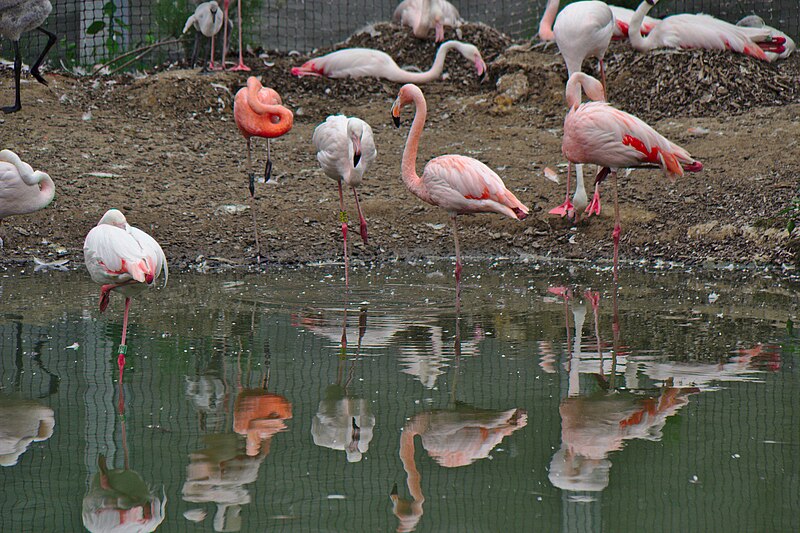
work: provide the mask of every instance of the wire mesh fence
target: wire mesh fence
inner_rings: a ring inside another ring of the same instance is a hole
[[[180,37],[185,22],[198,3],[190,0],[56,0],[45,27],[59,35],[59,44],[51,53],[51,60],[67,66],[96,64],[138,47]],[[242,20],[243,46],[254,49],[306,52],[342,41],[359,29],[371,23],[390,20],[398,0],[242,0]],[[795,0],[665,0],[656,7],[655,14],[661,16],[682,12],[693,13],[704,12],[734,23],[745,15],[758,14],[769,24],[795,37],[800,29],[800,4]],[[534,36],[546,0],[454,0],[462,16],[467,21],[485,23],[515,38],[529,38]],[[184,56],[190,47],[190,36],[184,43],[160,48],[145,59],[152,64]],[[22,46],[34,57],[45,44],[45,37],[36,31],[23,36]],[[238,46],[237,1],[230,2],[231,34],[230,41],[234,48]],[[0,56],[7,57],[12,53],[8,41],[0,44]],[[635,0],[619,0],[618,4],[633,8],[639,3]]]

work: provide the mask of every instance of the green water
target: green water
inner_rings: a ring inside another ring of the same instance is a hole
[[[122,389],[118,382],[117,349],[121,333],[122,301],[116,296],[104,315],[97,310],[98,289],[84,272],[8,272],[0,280],[0,522],[1,532],[109,531],[121,521],[133,531],[211,531],[667,531],[800,531],[800,377],[798,373],[798,287],[763,273],[623,271],[617,288],[607,271],[552,266],[468,265],[458,316],[450,264],[420,264],[413,267],[385,267],[351,272],[351,291],[346,294],[336,266],[252,274],[174,274],[168,287],[133,301]],[[596,291],[596,315],[586,290]],[[570,298],[561,297],[555,287],[568,287]]]

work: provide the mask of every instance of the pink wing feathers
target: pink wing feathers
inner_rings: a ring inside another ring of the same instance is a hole
[[[393,59],[382,51],[362,48],[349,48],[336,51],[321,57],[315,58],[308,61],[301,66],[292,68],[292,75],[301,77],[305,75],[325,76],[332,78],[382,76],[386,69],[399,69]]]
[[[650,33],[650,37],[665,46],[677,48],[695,48],[728,50],[752,56],[762,60],[768,60],[764,51],[757,43],[763,41],[771,41],[769,30],[764,30],[760,33],[746,30],[711,16],[703,14],[680,14],[664,18]]]
[[[520,220],[526,217],[529,210],[505,186],[501,178],[485,164],[473,158],[457,155],[443,155],[430,160],[425,166],[422,177],[433,205],[438,205],[453,213],[474,213],[492,211]]]
[[[84,243],[84,253],[86,265],[93,280],[101,284],[116,284],[134,280],[143,284],[152,284],[160,275],[163,269],[165,273],[165,284],[168,274],[165,257],[161,248],[154,239],[140,230],[128,226],[128,231],[109,224],[99,224],[88,233]]]

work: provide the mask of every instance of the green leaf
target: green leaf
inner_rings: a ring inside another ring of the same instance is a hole
[[[792,219],[790,219],[787,224],[787,230],[789,234],[790,235],[791,235],[796,225],[794,220]]]
[[[102,10],[104,14],[110,18],[114,15],[117,9],[117,7],[113,1],[109,1],[103,6]]]
[[[87,28],[86,33],[90,35],[96,34],[104,30],[106,25],[104,21],[100,20],[96,20]]]

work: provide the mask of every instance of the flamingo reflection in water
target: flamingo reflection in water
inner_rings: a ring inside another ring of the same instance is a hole
[[[451,407],[421,412],[411,417],[402,430],[399,453],[407,478],[407,487],[412,499],[408,500],[400,497],[396,484],[390,495],[394,513],[399,521],[397,532],[413,532],[422,516],[425,499],[422,491],[421,474],[417,468],[415,458],[415,437],[419,434],[424,450],[442,467],[451,468],[467,466],[480,459],[488,457],[490,453],[505,437],[526,426],[527,414],[525,410],[517,408],[500,411],[476,408],[455,399],[456,385],[461,348],[460,343],[460,302],[457,296],[454,350],[456,355],[453,383],[451,387]]]

